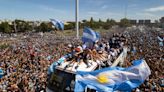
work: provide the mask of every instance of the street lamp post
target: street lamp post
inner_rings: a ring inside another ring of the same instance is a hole
[[[79,0],[76,0],[76,10],[75,14],[76,24],[76,29],[77,35],[76,35],[78,39],[79,37],[79,18],[78,20],[79,14]]]

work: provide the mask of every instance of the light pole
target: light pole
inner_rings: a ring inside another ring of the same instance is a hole
[[[77,35],[76,35],[78,39],[79,37],[79,18],[78,20],[79,14],[79,0],[76,0],[76,4],[75,15],[76,25],[76,29]]]

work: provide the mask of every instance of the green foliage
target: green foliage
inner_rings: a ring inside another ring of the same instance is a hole
[[[116,25],[117,24],[115,20],[112,19],[106,22],[108,23],[112,26]]]
[[[13,26],[15,21],[16,29],[16,31],[19,32],[24,32],[31,31],[33,27],[31,27],[33,26],[29,24],[31,23],[23,20],[16,20],[13,22]]]
[[[87,24],[89,28],[90,27],[94,29],[100,28],[101,24],[102,26],[102,21],[100,19],[98,22],[93,19],[93,18],[92,16],[90,20]]]
[[[37,32],[48,32],[52,30],[53,30],[53,29],[49,23],[44,23],[43,21],[40,25],[40,27],[39,25],[36,29]]]
[[[75,23],[74,22],[70,22],[64,26],[64,29],[67,30],[71,29],[71,30],[75,28]]]
[[[117,24],[115,20],[111,19],[112,20],[108,19],[107,18],[106,23],[103,24],[103,28],[107,30],[111,28],[113,26]]]
[[[106,23],[102,26],[104,27],[102,28],[107,30],[111,28],[111,25]]]
[[[107,18],[106,22],[104,22],[100,19],[97,21],[94,20],[92,16],[91,19],[89,21],[85,20],[82,20],[82,25],[81,23],[82,28],[86,27],[90,27],[94,29],[106,29],[106,30],[111,28],[113,26],[117,24],[115,20],[111,19],[112,20],[108,19]]]
[[[91,17],[90,22],[90,27],[93,28],[94,28],[94,22],[93,17]]]
[[[9,22],[2,22],[0,25],[0,32],[9,33],[11,33],[12,32],[11,27],[8,23]]]
[[[130,21],[128,19],[124,18],[120,20],[119,26],[122,27],[127,27],[131,26]]]
[[[48,31],[48,25],[47,27],[46,23],[41,23],[39,27],[39,28],[38,32],[39,31],[45,32]]]
[[[6,22],[2,22],[4,23],[0,24],[0,32],[10,33],[13,32],[25,32],[32,31],[33,29],[37,32],[48,32],[52,30],[56,30],[53,28],[52,27],[52,23],[43,22],[41,23],[36,21],[36,22],[29,21],[19,20],[17,19],[13,21],[12,24],[13,25],[10,25]],[[111,19],[107,19],[106,22],[105,22],[100,19],[97,21],[93,19],[95,18],[91,17],[90,20],[82,20],[82,22],[79,22],[79,28],[89,27],[95,29],[108,29],[117,24],[115,20]],[[67,22],[69,23],[65,24],[64,29],[67,30],[74,30],[75,28],[75,22]],[[39,26],[37,25],[40,24]]]
[[[82,28],[86,27],[90,27],[90,22],[86,20],[82,20],[81,27]]]

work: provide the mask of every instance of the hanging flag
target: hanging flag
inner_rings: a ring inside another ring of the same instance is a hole
[[[57,29],[58,30],[64,30],[64,23],[60,21],[54,19],[50,19],[52,23]]]
[[[77,72],[76,78],[75,81],[75,87],[74,91],[77,92],[83,92],[86,87],[92,89],[93,89],[99,92],[105,92],[122,91],[128,91],[128,92],[137,87],[143,83],[145,79],[147,79],[151,73],[149,67],[145,61],[146,60],[137,60],[133,61],[133,66],[126,68],[117,67],[103,68],[105,69],[98,70],[91,72]]]
[[[1,68],[0,70],[0,78],[2,78],[4,74],[3,70]]]
[[[85,27],[83,31],[83,35],[82,40],[84,43],[87,42],[95,42],[99,40],[100,38],[100,34],[99,33],[94,31],[90,28]]]
[[[53,64],[52,63],[48,69],[48,74],[49,74],[53,73],[56,67],[57,66],[64,62],[66,58],[64,57],[66,56],[62,57],[57,61],[56,60]]]

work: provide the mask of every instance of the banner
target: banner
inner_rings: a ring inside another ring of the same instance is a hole
[[[80,92],[84,91],[86,87],[92,89],[93,89],[99,92],[104,92],[121,91],[130,91],[135,88],[142,84],[149,76],[151,74],[150,69],[145,60],[136,60],[134,61],[133,62],[133,66],[127,68],[115,67],[106,68],[99,70],[98,70],[91,72],[77,72],[75,84],[75,88],[74,91],[76,92]]]
[[[50,19],[53,25],[59,30],[64,30],[64,23],[60,21],[54,19]]]
[[[100,38],[100,34],[99,33],[94,31],[90,28],[85,27],[83,31],[82,41],[85,43],[86,42],[95,42],[99,40]]]

